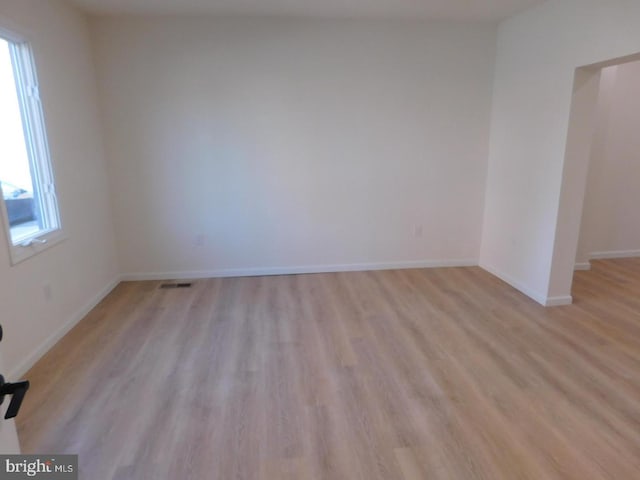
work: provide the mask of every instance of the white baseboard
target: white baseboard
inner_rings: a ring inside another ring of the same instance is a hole
[[[323,273],[404,269],[459,267],[467,267],[478,266],[478,261],[474,259],[458,259],[454,260],[441,260],[407,261],[379,263],[353,264],[342,264],[307,266],[273,267],[261,268],[219,269],[200,271],[179,271],[136,273],[126,273],[121,276],[122,281],[173,280],[214,278],[260,276]]]
[[[569,295],[567,296],[547,297],[546,301],[544,305],[547,307],[553,307],[570,305],[574,302],[572,296]]]
[[[574,269],[576,271],[587,271],[591,270],[591,264],[588,262],[584,262],[586,263],[576,263]]]
[[[494,267],[486,264],[480,263],[480,267],[504,281],[541,305],[547,307],[552,307],[572,304],[573,300],[571,296],[550,297],[542,294],[530,288],[524,284]]]
[[[120,283],[121,279],[117,277],[95,295],[80,309],[76,312],[59,328],[54,332],[33,351],[29,354],[15,367],[9,372],[8,379],[14,381],[20,378],[60,340],[65,335],[77,324]]]
[[[544,306],[546,305],[547,297],[531,289],[519,281],[506,274],[493,266],[482,263],[480,263],[480,267],[504,281],[527,296]]]
[[[632,258],[640,257],[640,250],[627,250],[625,251],[618,251],[598,252],[594,252],[590,254],[590,258],[595,260],[600,259]]]

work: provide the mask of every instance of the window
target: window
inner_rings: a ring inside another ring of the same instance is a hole
[[[23,260],[61,239],[61,229],[42,107],[40,102],[37,78],[32,52],[29,44],[0,32],[0,186],[2,193],[2,214],[13,264]]]

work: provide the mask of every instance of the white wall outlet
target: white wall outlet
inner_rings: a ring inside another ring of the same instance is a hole
[[[206,241],[206,236],[203,234],[198,234],[194,239],[194,246],[197,247],[203,247]]]
[[[414,237],[419,238],[423,237],[424,233],[424,229],[423,225],[415,225],[413,231],[413,233]]]

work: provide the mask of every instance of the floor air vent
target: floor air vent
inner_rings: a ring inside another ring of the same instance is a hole
[[[169,289],[186,288],[190,288],[192,285],[192,283],[167,283],[165,284],[161,284],[160,287],[162,289]]]

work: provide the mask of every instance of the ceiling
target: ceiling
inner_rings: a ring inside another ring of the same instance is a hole
[[[342,18],[410,18],[448,20],[477,20],[494,21],[503,19],[520,12],[532,6],[542,3],[546,0],[70,0],[88,13],[97,14],[146,14],[150,15],[167,14],[198,15],[202,14],[223,15],[271,15]]]

